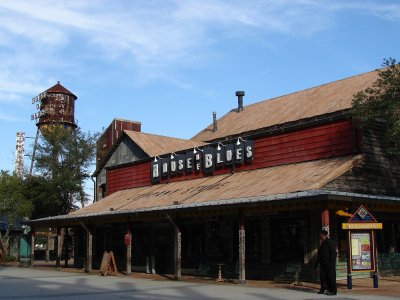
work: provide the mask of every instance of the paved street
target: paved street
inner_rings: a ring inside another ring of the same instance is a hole
[[[92,274],[74,273],[26,268],[21,268],[6,266],[0,266],[0,299],[71,299],[168,299],[249,299],[267,299],[271,300],[288,299],[308,300],[331,299],[361,299],[365,300],[390,299],[400,299],[400,298],[390,297],[358,295],[344,295],[330,296],[318,295],[313,291],[296,290],[242,286],[238,285],[180,282],[167,280],[161,281],[146,279],[108,276],[104,277]]]

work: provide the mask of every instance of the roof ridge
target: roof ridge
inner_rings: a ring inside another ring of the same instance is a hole
[[[312,87],[307,88],[305,89],[292,92],[278,96],[262,100],[248,105],[244,106],[244,108],[252,106],[268,101],[278,100],[280,98],[287,97],[287,96],[308,91],[326,86],[354,78],[362,76],[367,74],[376,72],[380,70],[381,69],[377,69],[370,71],[351,76],[333,81],[325,83]]]
[[[328,114],[333,112],[351,108],[353,96],[358,92],[373,84],[376,79],[377,80],[379,68],[371,71],[351,76],[298,91],[263,100],[244,106],[243,111],[238,112],[236,108],[227,112],[217,120],[218,124],[218,130],[212,131],[212,123],[204,128],[192,137],[191,140],[195,140],[210,141],[234,135],[253,131],[262,128],[308,118],[320,115]]]
[[[162,137],[167,138],[176,139],[184,141],[190,141],[194,142],[190,139],[187,139],[175,137],[168,136],[164,135],[149,133],[145,132],[141,132],[130,130],[124,129],[123,131],[127,133],[139,134],[151,136],[158,137]]]

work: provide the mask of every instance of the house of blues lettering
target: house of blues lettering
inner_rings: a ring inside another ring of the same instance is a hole
[[[159,183],[162,178],[166,178],[177,175],[197,173],[210,173],[214,172],[216,168],[222,168],[245,163],[251,163],[254,158],[254,143],[251,139],[245,141],[240,139],[235,143],[223,145],[221,142],[214,146],[207,146],[202,149],[197,148],[182,154],[177,154],[173,153],[165,157],[155,157],[151,164],[151,177],[152,183]]]

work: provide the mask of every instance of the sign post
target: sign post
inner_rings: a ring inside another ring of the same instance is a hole
[[[347,285],[348,289],[352,289],[352,272],[363,272],[368,271],[373,272],[373,284],[374,288],[378,288],[377,263],[377,256],[376,243],[375,230],[382,230],[382,223],[378,223],[376,219],[371,215],[365,207],[361,205],[347,222],[342,224],[342,229],[348,230],[347,257]]]

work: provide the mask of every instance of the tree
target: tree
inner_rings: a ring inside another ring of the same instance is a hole
[[[354,115],[360,122],[361,126],[365,126],[377,120],[384,120],[387,127],[386,139],[388,147],[388,151],[393,157],[400,158],[400,63],[397,63],[395,59],[391,58],[385,59],[382,65],[383,68],[378,71],[378,79],[374,82],[372,86],[356,94],[353,100],[353,111]]]
[[[14,224],[15,221],[24,217],[28,217],[31,215],[32,205],[30,201],[26,197],[26,191],[23,179],[16,175],[15,173],[11,175],[6,171],[1,170],[0,175],[0,215],[7,215],[10,224]]]
[[[27,182],[31,187],[31,197],[35,204],[34,215],[37,217],[61,214],[66,214],[76,209],[80,206],[84,206],[89,201],[89,196],[85,191],[84,185],[86,180],[90,178],[90,168],[95,160],[96,142],[98,134],[83,133],[79,128],[75,130],[58,125],[53,125],[42,129],[43,139],[39,142],[36,150],[35,167],[36,173],[39,173],[41,178],[29,178]]]
[[[10,230],[17,220],[21,219],[25,217],[30,217],[32,209],[32,204],[26,196],[26,187],[23,179],[16,175],[15,173],[11,175],[6,171],[1,170],[0,175],[0,216],[6,216],[8,219],[8,225],[6,233],[2,236],[0,231],[0,243],[4,246],[5,250],[8,248],[8,239]]]
[[[43,218],[45,217],[57,215],[69,210],[66,206],[61,197],[59,197],[57,189],[55,187],[55,183],[51,180],[41,176],[28,176],[25,181],[27,195],[26,195],[33,205],[31,217],[33,219]]]

